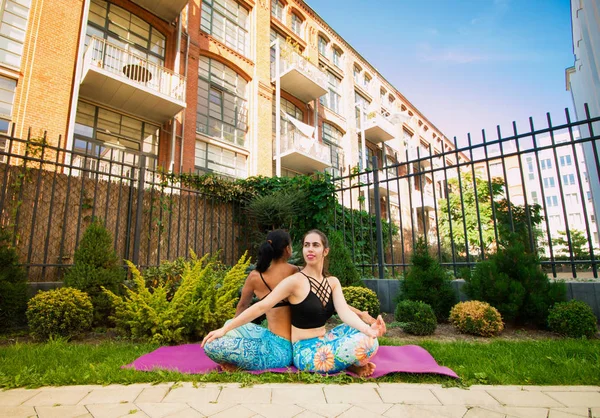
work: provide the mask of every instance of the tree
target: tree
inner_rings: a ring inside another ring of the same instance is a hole
[[[571,248],[573,255],[576,259],[581,259],[589,257],[588,245],[589,245],[587,238],[582,230],[570,230],[570,238]],[[566,231],[558,231],[558,237],[551,240],[553,247],[558,247],[556,252],[560,255],[569,255],[569,240],[568,242]]]

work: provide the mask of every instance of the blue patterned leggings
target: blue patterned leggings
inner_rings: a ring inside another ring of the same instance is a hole
[[[263,327],[250,323],[232,330],[223,336],[208,343],[204,347],[205,352],[209,358],[218,363],[225,363],[232,364],[244,370],[261,370],[288,367],[292,365],[292,345],[290,341],[275,334]]]
[[[323,337],[297,341],[293,345],[293,363],[299,370],[323,373],[336,373],[344,370],[353,365],[366,365],[376,353],[379,346],[377,339],[370,337],[343,323],[327,332]]]

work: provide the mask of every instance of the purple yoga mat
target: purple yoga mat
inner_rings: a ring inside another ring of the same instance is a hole
[[[220,370],[219,365],[208,358],[199,344],[189,344],[176,346],[166,346],[144,355],[125,367],[141,371],[150,371],[154,369],[162,369],[194,374],[201,374]],[[393,372],[414,373],[433,373],[458,378],[457,374],[447,367],[439,366],[433,357],[422,347],[414,345],[406,345],[404,346],[380,346],[372,361],[376,366],[375,372],[371,377],[376,378]],[[250,373],[276,372],[280,373],[287,372],[298,372],[294,366],[288,368],[270,369],[262,371],[253,371]]]

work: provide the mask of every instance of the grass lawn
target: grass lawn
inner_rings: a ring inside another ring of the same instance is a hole
[[[266,373],[258,376],[243,372],[231,373],[212,373],[204,375],[190,375],[166,371],[140,372],[120,367],[157,348],[152,344],[112,341],[106,341],[95,344],[57,341],[42,344],[20,343],[0,346],[0,388],[28,387],[97,384],[124,384],[150,382],[154,383],[187,381],[198,382],[237,382],[245,384],[282,382],[328,383],[345,383],[370,380],[355,379],[346,375],[328,377],[309,373],[287,374]],[[445,342],[425,341],[418,343],[430,352],[440,364],[451,368],[460,376],[460,380],[434,375],[391,374],[376,380],[386,382],[439,383],[456,386],[479,384],[514,385],[600,385],[600,340],[562,340],[510,341],[492,340],[488,342]],[[386,345],[406,345],[396,338],[380,338],[380,343]]]

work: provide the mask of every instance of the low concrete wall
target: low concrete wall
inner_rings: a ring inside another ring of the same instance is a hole
[[[600,282],[566,282],[567,290],[567,300],[573,299],[582,301],[588,304],[592,309],[597,318],[600,320]],[[394,313],[395,309],[395,300],[400,292],[400,280],[395,280],[364,279],[365,286],[377,293],[382,312]],[[462,289],[465,283],[463,279],[452,281],[452,285],[459,298],[459,301],[467,301],[469,299]]]

